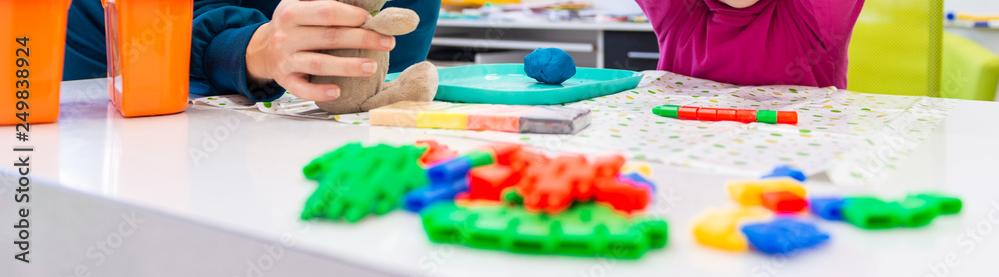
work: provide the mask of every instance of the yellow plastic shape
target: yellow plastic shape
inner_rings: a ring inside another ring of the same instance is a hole
[[[772,213],[768,210],[758,207],[733,207],[735,208],[713,209],[706,212],[697,217],[694,221],[692,232],[696,242],[702,245],[713,248],[727,251],[740,252],[744,252],[749,250],[749,245],[747,240],[744,235],[740,232],[739,228],[742,224],[754,221],[759,221],[766,220],[772,217]]]
[[[746,181],[732,181],[727,184],[727,189],[732,200],[744,206],[756,206],[761,205],[761,200],[762,194],[771,192],[786,191],[790,192],[803,198],[807,198],[806,188],[799,182],[790,178],[775,178],[771,179],[766,179]]]

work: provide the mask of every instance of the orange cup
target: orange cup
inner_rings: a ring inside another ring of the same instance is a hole
[[[67,22],[70,0],[0,0],[0,67],[0,79],[2,83],[0,102],[0,125],[13,125],[25,122],[30,123],[48,123],[57,121],[59,112],[59,93],[62,76]]]
[[[188,101],[190,51],[193,15],[193,0],[102,0],[105,13],[108,65],[108,83],[109,97],[121,115],[131,117],[159,115],[179,113],[186,109]]]

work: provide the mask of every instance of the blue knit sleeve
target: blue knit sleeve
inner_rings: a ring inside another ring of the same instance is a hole
[[[281,96],[285,91],[274,82],[263,86],[250,86],[245,59],[246,49],[250,39],[258,27],[268,21],[267,17],[257,9],[238,7],[240,1],[196,1],[192,38],[190,77],[192,94],[210,95],[238,93],[254,101],[271,101]]]

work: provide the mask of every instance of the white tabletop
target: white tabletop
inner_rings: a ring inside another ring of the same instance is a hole
[[[269,116],[256,118],[244,113],[196,106],[179,115],[124,119],[108,104],[102,80],[64,82],[60,123],[32,127],[34,152],[33,177],[50,181],[55,190],[168,216],[178,222],[194,222],[233,236],[248,237],[264,242],[289,241],[287,251],[308,253],[317,259],[337,260],[387,274],[466,276],[773,276],[934,276],[938,274],[996,276],[995,257],[999,257],[999,188],[995,180],[999,147],[999,103],[959,101],[941,127],[893,173],[890,184],[877,187],[842,187],[814,180],[809,185],[814,193],[843,193],[859,191],[895,194],[912,190],[932,188],[963,196],[967,208],[960,216],[938,219],[930,228],[867,232],[841,223],[820,222],[834,237],[828,245],[785,260],[751,253],[728,253],[697,246],[689,234],[691,218],[707,208],[727,204],[722,182],[737,176],[724,176],[654,165],[656,182],[663,184],[651,213],[665,215],[670,224],[670,240],[667,249],[651,252],[638,262],[551,256],[529,256],[432,244],[426,239],[417,216],[400,210],[383,217],[367,219],[356,225],[321,222],[303,222],[297,219],[303,203],[315,185],[303,179],[299,168],[315,156],[351,140],[403,143],[428,138],[423,132]],[[101,269],[145,259],[161,259],[154,247],[136,255],[110,256]],[[440,137],[441,141],[456,147],[473,147],[483,142]],[[12,186],[7,174],[0,190],[6,208]],[[4,144],[15,145],[12,127],[2,127]],[[84,253],[93,242],[88,240],[78,250],[66,245],[61,251]],[[239,249],[220,249],[221,253],[240,255]],[[123,266],[124,272],[150,272]],[[172,268],[173,272],[205,272]],[[4,161],[14,160],[4,149]],[[209,259],[202,263],[220,267]],[[60,230],[54,232],[75,232],[83,230]],[[38,206],[48,200],[37,199]]]

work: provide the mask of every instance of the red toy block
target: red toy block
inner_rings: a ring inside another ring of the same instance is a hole
[[[734,109],[717,109],[717,120],[722,121],[737,121],[737,111]]]
[[[782,124],[797,124],[798,120],[797,112],[793,111],[778,111],[777,114],[777,123]]]
[[[520,174],[507,166],[494,164],[486,166],[474,168],[469,173],[469,188],[465,196],[466,199],[473,200],[488,200],[499,201],[503,189],[510,187],[516,184],[520,181]]]
[[[427,150],[422,154],[419,160],[420,164],[424,166],[434,164],[438,162],[452,159],[458,156],[457,152],[448,148],[448,147],[433,140],[419,140],[414,144],[426,146]]]
[[[586,167],[585,157],[578,155],[562,155],[543,165],[529,168],[518,184],[518,192],[523,196],[525,209],[534,212],[559,213],[569,208],[573,201],[578,199],[580,185],[587,186],[586,180],[574,180],[576,175],[571,172]]]
[[[699,107],[687,106],[681,106],[678,111],[678,118],[680,119],[689,120],[693,120],[698,118],[698,113]]]
[[[487,147],[493,152],[496,159],[496,164],[505,165],[510,165],[515,157],[517,155],[523,150],[523,146],[521,144],[503,143],[497,143]]]
[[[807,206],[807,201],[803,198],[795,194],[788,191],[779,191],[775,192],[762,193],[761,197],[761,204],[765,207],[777,213],[794,213],[804,211]]]
[[[601,202],[609,204],[616,210],[628,213],[644,210],[650,201],[651,193],[647,187],[638,186],[634,186],[616,179],[607,179],[594,183],[595,195],[595,200]]]
[[[717,112],[718,110],[714,108],[700,108],[697,113],[697,120],[704,121],[717,121]]]
[[[595,172],[595,178],[616,178],[620,173],[621,168],[622,168],[626,161],[624,157],[620,155],[610,155],[598,157],[594,160],[593,164]]]
[[[543,164],[548,162],[548,157],[540,153],[524,149],[513,153],[508,159],[508,163],[514,171],[520,172],[522,175],[526,175],[526,170],[531,167]],[[498,161],[501,158],[497,158]]]
[[[756,122],[757,119],[756,110],[736,110],[736,121],[742,122],[745,123],[749,123]]]

